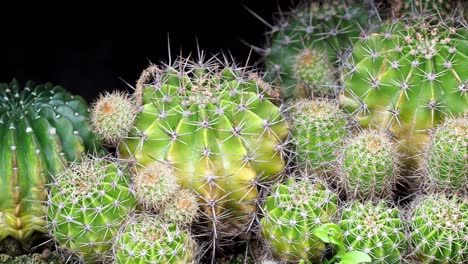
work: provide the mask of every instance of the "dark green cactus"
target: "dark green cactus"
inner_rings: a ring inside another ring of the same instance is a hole
[[[63,170],[70,161],[79,161],[83,153],[94,151],[99,148],[94,135],[90,130],[88,124],[88,107],[86,102],[82,97],[73,95],[60,86],[55,86],[50,83],[37,85],[29,80],[23,87],[15,80],[10,83],[0,84],[0,217],[0,242],[8,236],[23,241],[27,240],[35,232],[46,232],[45,203],[47,196],[46,184],[50,182],[51,176]]]

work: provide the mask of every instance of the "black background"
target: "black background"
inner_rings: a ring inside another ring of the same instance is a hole
[[[120,90],[131,90],[126,83],[133,85],[138,78],[141,71],[151,63],[168,62],[168,39],[169,39],[172,59],[181,53],[185,56],[191,54],[197,56],[197,45],[209,55],[221,52],[231,54],[237,62],[245,64],[250,52],[249,66],[259,61],[261,57],[242,41],[261,47],[265,46],[267,26],[246,10],[249,8],[270,23],[273,19],[273,14],[280,10],[287,10],[298,2],[287,0],[257,1],[242,1],[228,0],[215,3],[200,1],[155,1],[144,4],[135,2],[122,2],[99,6],[87,5],[77,2],[67,2],[62,6],[53,5],[48,9],[41,5],[33,6],[33,3],[20,3],[19,7],[2,7],[0,50],[0,82],[10,82],[14,77],[23,84],[29,79],[38,83],[49,82],[64,86],[73,93],[81,95],[91,102],[103,91]]]

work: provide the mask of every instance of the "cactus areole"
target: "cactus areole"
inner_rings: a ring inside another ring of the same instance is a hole
[[[449,25],[444,21],[439,21],[429,17],[423,18],[388,22],[379,33],[372,34],[369,38],[357,42],[347,64],[347,69],[344,74],[344,90],[340,97],[341,105],[358,120],[363,127],[371,127],[385,130],[393,134],[399,144],[401,152],[412,158],[419,153],[429,139],[429,131],[442,122],[446,117],[466,114],[468,110],[468,32],[467,28]],[[409,159],[411,165],[420,160]]]
[[[35,232],[46,232],[45,202],[47,198],[46,185],[52,176],[67,166],[67,161],[76,161],[80,159],[83,152],[96,149],[95,139],[88,126],[87,115],[88,117],[87,105],[82,97],[72,95],[62,87],[55,86],[50,83],[37,85],[29,80],[23,87],[15,80],[10,83],[0,84],[0,216],[0,241],[10,236],[20,241],[25,241]]]
[[[199,198],[205,221],[209,223],[209,230],[218,237],[225,235],[239,235],[253,219],[258,196],[258,186],[265,182],[275,181],[286,164],[282,154],[283,140],[288,136],[288,128],[280,110],[270,99],[275,92],[255,74],[245,69],[230,65],[224,65],[213,59],[200,63],[194,63],[186,59],[180,59],[175,65],[159,68],[153,65],[144,71],[138,83],[135,98],[140,99],[142,104],[133,129],[119,147],[120,157],[132,160],[139,166],[145,166],[155,161],[169,164],[175,168],[179,184],[184,188],[193,190]]]

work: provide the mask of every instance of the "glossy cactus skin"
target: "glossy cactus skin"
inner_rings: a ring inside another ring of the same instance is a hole
[[[450,193],[468,193],[468,115],[463,117],[446,119],[444,123],[437,126],[431,134],[431,138],[427,147],[424,151],[423,174],[426,187],[431,191],[446,191]]]
[[[451,197],[441,194],[433,194],[429,195],[421,196],[413,202],[413,206],[410,213],[409,225],[410,233],[410,240],[412,247],[412,252],[411,256],[417,261],[424,263],[440,263],[455,264],[467,263],[468,259],[468,201],[456,196]]]
[[[183,57],[169,67],[152,66],[143,72],[135,97],[142,101],[142,110],[136,118],[135,127],[119,147],[119,157],[135,162],[139,169],[155,161],[166,163],[174,167],[180,185],[185,189],[189,189],[197,194],[203,216],[198,223],[207,229],[204,235],[209,234],[214,239],[222,239],[227,236],[238,235],[246,231],[256,212],[259,183],[275,181],[283,170],[285,163],[282,151],[284,141],[289,133],[288,126],[282,115],[281,109],[272,102],[274,91],[255,74],[246,69],[240,69],[233,65],[219,63],[215,58],[197,64]]]
[[[408,246],[407,239],[405,234],[406,226],[401,216],[401,214],[397,208],[392,208],[384,202],[380,201],[376,203],[354,201],[345,206],[341,215],[340,226],[344,233],[344,242],[348,250],[357,250],[367,253],[372,259],[372,263],[382,263],[389,264],[404,263],[403,260],[406,255],[406,250]]]
[[[347,199],[374,200],[391,198],[399,175],[398,158],[395,145],[386,134],[378,131],[368,130],[363,130],[355,136],[347,139],[347,143],[341,151],[339,159],[338,172],[340,176],[340,188],[344,189],[347,195]]]
[[[314,228],[321,224],[331,222],[336,215],[337,209],[337,196],[323,184],[319,182],[314,183],[306,179],[298,181],[289,178],[286,183],[275,185],[270,194],[266,199],[263,210],[265,215],[260,221],[261,225],[260,229],[262,236],[268,244],[273,255],[285,261],[292,261],[307,260],[320,261],[327,245],[312,234]]]
[[[123,231],[117,235],[114,247],[114,258],[116,264],[131,264],[135,263],[162,264],[175,264],[196,263],[198,246],[188,231],[179,227],[174,223],[167,223],[155,216],[147,215],[143,215],[125,225]]]
[[[62,87],[50,83],[39,84],[29,81],[23,86],[16,79],[10,83],[0,83],[0,229],[0,241],[9,236],[24,242],[35,232],[46,233],[46,227],[45,207],[44,203],[47,199],[46,184],[50,181],[50,176],[62,171],[69,161],[79,161],[83,153],[98,149],[97,142],[90,130],[87,119],[88,115],[86,102],[82,97],[72,95]]]
[[[335,170],[338,150],[343,147],[344,142],[349,133],[350,127],[345,115],[334,101],[323,99],[303,99],[295,102],[292,107],[291,120],[294,147],[294,151],[298,165],[303,169],[309,170],[324,178],[328,181],[334,181],[336,174]]]
[[[346,52],[358,38],[374,24],[368,21],[376,20],[371,7],[366,1],[339,0],[331,1],[312,1],[312,3],[302,4],[287,12],[281,12],[282,16],[276,18],[276,25],[272,27],[268,36],[269,45],[265,51],[265,65],[267,69],[269,82],[275,80],[275,85],[281,87],[284,97],[289,98],[320,97],[336,97],[336,78],[335,74],[339,63],[343,58]]]
[[[368,38],[355,43],[353,54],[348,60],[346,69],[343,74],[344,84],[344,89],[340,96],[342,106],[346,111],[354,116],[363,127],[368,127],[384,129],[393,134],[398,142],[400,151],[408,157],[407,164],[413,166],[420,163],[420,159],[415,157],[428,141],[428,130],[441,123],[447,116],[464,114],[468,112],[468,70],[467,66],[468,43],[467,39],[468,30],[460,26],[450,25],[442,20],[438,20],[434,17],[425,16],[417,18],[413,16],[387,23],[378,33],[373,34]]]
[[[88,157],[80,163],[73,164],[58,176],[50,191],[50,198],[48,202],[48,225],[50,233],[56,242],[59,248],[70,250],[81,259],[87,263],[93,263],[101,261],[110,255],[112,241],[129,213],[136,207],[136,200],[130,187],[130,175],[126,168],[108,158],[98,158]]]

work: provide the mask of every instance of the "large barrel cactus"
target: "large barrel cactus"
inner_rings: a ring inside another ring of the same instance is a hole
[[[86,102],[82,97],[73,95],[60,86],[56,86],[50,83],[37,85],[30,80],[23,88],[18,81],[14,80],[10,83],[0,84],[0,217],[0,241],[6,238],[11,237],[20,241],[26,241],[35,232],[46,233],[45,203],[47,196],[46,185],[53,175],[67,167],[69,161],[76,161],[81,159],[82,153],[96,149],[97,141],[88,127],[88,107]]]
[[[448,24],[448,22],[427,16],[415,18],[409,16],[401,20],[389,22],[377,33],[373,34],[367,39],[357,42],[353,52],[347,63],[347,69],[344,73],[344,90],[340,97],[342,106],[358,120],[363,127],[370,127],[385,130],[393,135],[399,144],[401,152],[409,157],[416,157],[429,139],[429,131],[442,122],[448,116],[464,114],[468,113],[468,48],[468,31],[466,27]],[[413,165],[420,160],[411,158],[408,163]]]
[[[193,190],[198,196],[204,216],[200,217],[199,226],[209,229],[202,231],[214,239],[209,243],[214,243],[226,236],[230,237],[244,234],[255,217],[260,186],[277,179],[285,165],[282,148],[289,131],[280,109],[272,101],[275,91],[259,78],[258,75],[246,69],[220,63],[214,59],[198,63],[182,58],[173,65],[160,68],[153,65],[143,72],[135,93],[136,100],[141,102],[141,112],[137,115],[134,127],[118,147],[120,158],[129,159],[141,167],[156,162],[162,162],[173,166],[177,175],[179,184],[184,188]]]

